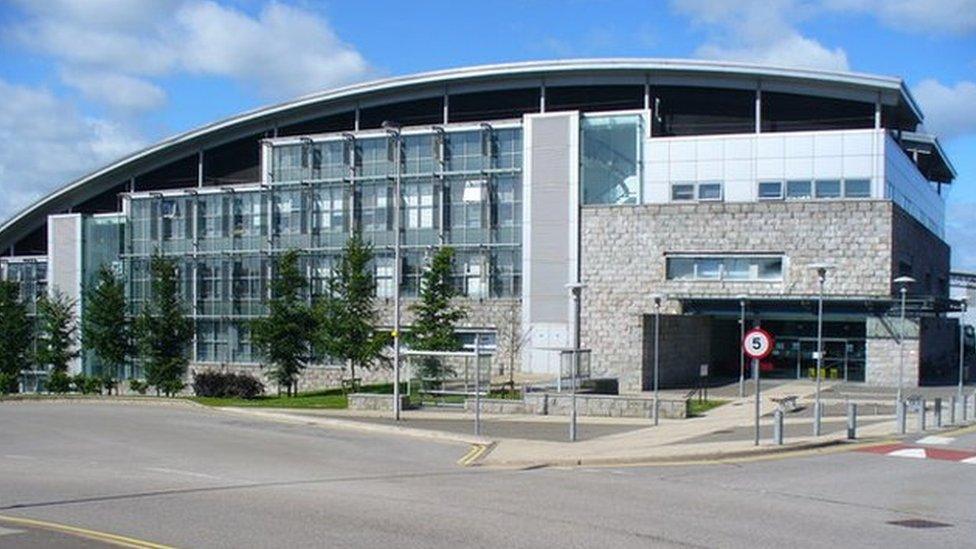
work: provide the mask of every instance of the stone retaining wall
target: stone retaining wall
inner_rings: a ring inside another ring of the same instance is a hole
[[[392,395],[364,393],[354,393],[348,395],[348,409],[360,411],[392,411],[394,400]],[[410,408],[410,400],[408,395],[401,395],[401,410]]]
[[[640,396],[577,394],[577,414],[581,416],[608,417],[653,418],[653,398]],[[482,399],[482,412],[488,414],[569,415],[571,410],[571,395],[564,393],[527,393],[522,400]],[[659,412],[661,417],[679,419],[689,417],[687,400],[667,400],[661,399]],[[474,412],[475,399],[470,398],[465,400],[465,411]]]

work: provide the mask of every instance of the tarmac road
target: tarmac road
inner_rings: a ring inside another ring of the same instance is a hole
[[[0,405],[0,516],[27,517],[181,547],[359,546],[372,547],[639,547],[658,546],[727,547],[971,546],[976,538],[976,465],[935,459],[908,459],[867,452],[849,452],[744,463],[689,466],[506,471],[459,467],[456,462],[469,448],[417,439],[276,423],[181,406],[34,402]],[[31,531],[0,536],[0,546],[43,547],[45,539]],[[976,435],[967,434],[939,445],[976,453]],[[888,524],[901,519],[923,519],[947,526],[916,528]],[[21,529],[0,521],[0,528]]]

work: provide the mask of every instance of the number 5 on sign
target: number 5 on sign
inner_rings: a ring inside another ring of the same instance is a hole
[[[743,342],[743,352],[749,357],[753,359],[761,359],[765,358],[772,352],[773,346],[773,337],[767,332],[759,328],[754,328],[745,334]]]

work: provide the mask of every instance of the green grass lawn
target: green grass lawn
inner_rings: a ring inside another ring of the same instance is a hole
[[[714,399],[705,401],[699,401],[696,397],[690,400],[689,413],[689,417],[694,417],[702,415],[706,412],[717,407],[730,402],[727,400]]]

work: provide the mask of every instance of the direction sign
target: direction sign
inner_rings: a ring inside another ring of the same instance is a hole
[[[761,359],[765,358],[772,352],[774,343],[773,338],[768,332],[759,328],[753,328],[745,334],[742,345],[744,353],[749,357],[753,359]]]

